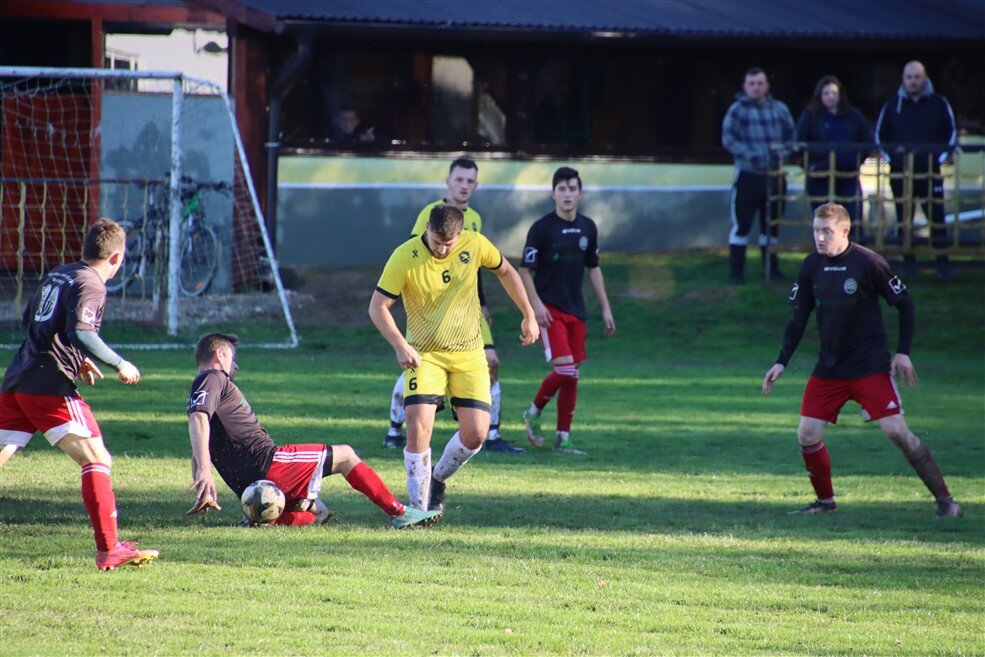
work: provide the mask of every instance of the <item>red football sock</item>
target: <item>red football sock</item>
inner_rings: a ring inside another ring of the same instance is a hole
[[[560,374],[552,370],[543,380],[532,403],[539,409],[543,409],[565,382],[568,377]]]
[[[404,505],[399,502],[373,469],[361,461],[345,477],[350,486],[363,494],[390,516],[398,516],[404,513],[405,509]]]
[[[81,484],[83,502],[89,515],[93,528],[97,551],[107,551],[115,547],[118,541],[117,514],[115,498],[110,479],[110,466],[99,463],[89,463],[82,467]]]
[[[801,447],[802,454],[811,483],[819,500],[831,500],[834,496],[831,474],[831,466],[830,457],[823,440],[814,445]]]
[[[558,395],[557,410],[557,430],[569,433],[576,405],[578,378],[569,376],[565,382],[561,387]]]
[[[302,526],[309,525],[315,522],[315,514],[309,511],[284,511],[271,525],[290,526]]]

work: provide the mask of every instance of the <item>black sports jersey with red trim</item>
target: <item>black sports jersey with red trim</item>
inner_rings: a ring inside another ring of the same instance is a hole
[[[271,464],[277,446],[259,422],[250,405],[241,391],[223,370],[211,369],[199,373],[192,385],[187,409],[188,415],[197,412],[205,413],[209,419],[210,429],[209,451],[212,463],[228,486],[239,496],[249,484],[264,477]]]
[[[777,362],[785,366],[796,349],[810,313],[816,309],[818,330],[821,346],[813,374],[818,377],[852,379],[890,371],[890,357],[887,338],[879,303],[880,296],[893,306],[909,313],[901,324],[899,353],[908,353],[912,336],[912,303],[909,299],[907,289],[882,256],[863,246],[851,243],[846,251],[834,258],[814,253],[805,258],[790,297],[793,312]]]
[[[22,320],[27,335],[3,376],[2,391],[67,396],[78,394],[74,381],[87,355],[71,341],[71,333],[85,330],[98,332],[102,322],[106,295],[105,285],[94,269],[81,261],[56,267],[46,275],[25,309]]]
[[[587,317],[582,290],[585,267],[594,268],[599,266],[599,251],[596,225],[592,219],[577,213],[573,221],[566,221],[553,212],[536,221],[528,232],[521,266],[533,270],[535,288],[541,300],[583,320]]]

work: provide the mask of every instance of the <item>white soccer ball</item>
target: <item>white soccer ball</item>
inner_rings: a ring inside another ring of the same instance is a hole
[[[286,502],[285,495],[274,482],[267,480],[258,480],[249,485],[242,494],[241,501],[244,514],[251,521],[257,524],[269,524],[276,520],[283,513]]]

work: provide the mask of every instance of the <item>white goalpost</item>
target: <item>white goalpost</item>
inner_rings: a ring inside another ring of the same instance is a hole
[[[128,234],[126,265],[108,283],[107,318],[111,324],[147,327],[152,330],[130,330],[113,343],[131,348],[167,348],[192,345],[202,331],[238,329],[243,347],[296,348],[298,337],[264,220],[229,96],[214,83],[171,72],[0,66],[0,323],[17,322],[38,281],[53,267],[79,259],[84,231],[97,217],[110,217],[123,225]]]

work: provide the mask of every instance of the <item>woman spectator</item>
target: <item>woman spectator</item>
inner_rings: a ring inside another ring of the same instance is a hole
[[[852,220],[853,232],[859,231],[852,239],[858,239],[861,235],[861,188],[859,182],[859,167],[868,149],[861,147],[860,143],[871,143],[873,139],[872,129],[860,111],[850,105],[841,82],[834,75],[825,75],[816,84],[810,103],[800,116],[796,129],[796,137],[798,141],[807,143],[808,159],[808,169],[806,173],[806,190],[813,210],[825,202],[834,201],[845,206]],[[829,154],[833,149],[835,153],[835,171],[831,173]],[[830,196],[830,179],[834,172],[834,198]],[[838,143],[847,144],[839,147]]]

